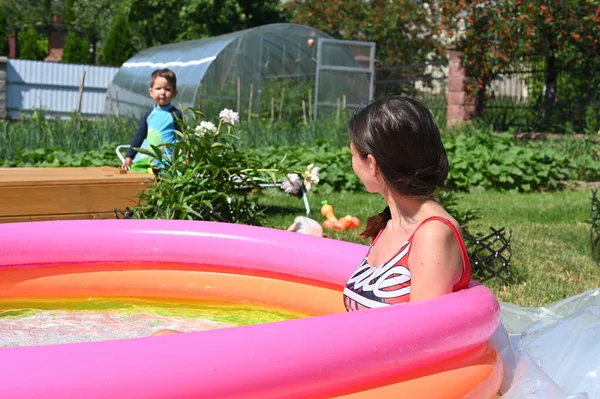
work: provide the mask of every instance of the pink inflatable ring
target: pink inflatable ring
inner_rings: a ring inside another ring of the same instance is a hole
[[[498,325],[500,316],[498,300],[486,287],[479,285],[440,298],[350,313],[343,309],[342,288],[366,252],[366,246],[267,228],[207,222],[144,220],[107,220],[99,221],[65,221],[5,224],[0,226],[0,300],[70,298],[134,298],[251,303],[299,312],[308,317],[287,321],[165,336],[72,344],[0,348],[0,397],[14,399],[40,397],[48,399],[79,398],[296,398],[398,398],[494,398],[502,380],[501,356],[486,345]]]

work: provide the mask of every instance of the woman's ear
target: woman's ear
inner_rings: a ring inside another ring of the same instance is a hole
[[[367,157],[367,159],[369,163],[369,167],[371,175],[375,177],[379,174],[379,171],[377,163],[374,157],[370,154],[368,154]]]

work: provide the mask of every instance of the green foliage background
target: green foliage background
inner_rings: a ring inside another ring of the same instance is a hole
[[[40,40],[40,36],[34,28],[30,27],[20,33],[19,38],[19,59],[36,60],[42,60],[46,57],[47,53],[47,40]]]
[[[6,57],[9,53],[9,47],[7,29],[7,21],[5,9],[3,5],[0,5],[0,55],[5,55]]]
[[[91,44],[88,38],[79,36],[76,32],[71,32],[66,35],[65,44],[61,61],[69,63],[88,64],[91,60],[90,48]]]
[[[446,131],[441,135],[450,160],[450,172],[446,187],[460,191],[500,191],[533,192],[563,189],[571,180],[600,181],[600,141],[595,135],[582,139],[551,139],[535,141],[518,141],[510,133],[496,134],[488,127],[472,124]],[[17,122],[0,123],[0,163],[4,166],[74,166],[121,165],[113,150],[119,144],[128,144],[137,125],[137,120],[110,118],[95,120],[73,120],[65,121],[46,119],[41,113]],[[356,192],[362,190],[362,185],[349,167],[351,160],[344,116],[341,120],[331,119],[305,125],[301,123],[258,121],[236,125],[236,137],[228,145],[259,160],[261,167],[281,169],[281,158],[286,158],[286,170],[304,170],[310,162],[321,167],[321,183],[314,189],[320,193],[343,192]],[[279,172],[279,180],[288,172]],[[189,124],[195,126],[192,119]]]
[[[102,52],[103,64],[106,65],[119,67],[135,53],[131,39],[131,34],[129,24],[127,17],[124,13],[120,12],[113,20],[104,42]]]

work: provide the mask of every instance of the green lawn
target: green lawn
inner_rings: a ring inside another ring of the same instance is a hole
[[[600,266],[592,260],[590,249],[590,220],[591,190],[533,194],[516,194],[492,192],[477,194],[460,194],[458,201],[460,210],[476,209],[480,218],[469,223],[470,233],[488,233],[490,226],[496,228],[504,227],[513,233],[511,245],[513,255],[511,263],[516,282],[508,285],[493,279],[486,283],[496,294],[500,300],[524,306],[541,306],[600,286]],[[351,214],[359,217],[363,223],[367,217],[380,211],[386,205],[379,196],[365,193],[353,194],[334,193],[325,196],[315,193],[310,195],[311,218],[323,222],[319,211],[321,199],[326,199],[332,204],[337,217]],[[260,196],[260,204],[266,207],[264,225],[285,230],[296,216],[305,214],[302,200],[275,190],[269,190]],[[357,230],[340,232],[327,231],[328,237],[357,242],[362,242],[356,235]]]

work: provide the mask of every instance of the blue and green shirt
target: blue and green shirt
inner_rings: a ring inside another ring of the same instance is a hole
[[[163,156],[171,158],[173,151],[171,145],[180,140],[175,131],[180,129],[176,119],[182,119],[182,112],[171,104],[161,108],[156,105],[150,110],[145,113],[135,134],[126,156],[131,158],[137,163],[138,159],[143,157],[133,148],[150,148],[151,145],[162,148]],[[154,160],[154,166],[161,166],[158,160]],[[147,162],[146,167],[150,166],[149,160]]]

